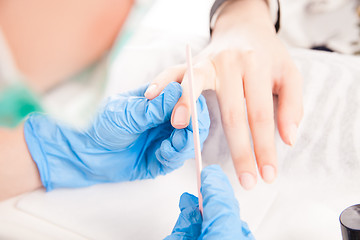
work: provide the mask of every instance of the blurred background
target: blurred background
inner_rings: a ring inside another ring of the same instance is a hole
[[[65,89],[75,95],[82,95],[80,111],[82,116],[91,115],[92,110],[85,106],[87,102],[92,107],[102,96],[108,68],[107,62],[109,55],[115,56],[120,53],[122,47],[138,29],[141,22],[155,28],[161,28],[186,33],[201,33],[204,38],[208,37],[208,20],[209,10],[213,2],[212,0],[180,3],[176,0],[170,0],[166,3],[160,0],[111,0],[107,1],[95,0],[63,1],[30,0],[26,1],[0,0],[0,126],[15,127],[29,112],[36,111],[54,112],[55,107],[59,113],[61,107],[55,106],[57,102],[63,102],[64,97],[51,97],[67,85],[73,86]],[[279,35],[289,46],[339,52],[346,54],[360,54],[359,0],[283,0],[281,4],[281,29]],[[157,15],[147,19],[144,23],[145,15],[156,2]],[[176,17],[170,14],[175,5],[179,9],[175,12],[183,12]],[[194,10],[197,14],[186,16],[188,9]],[[75,93],[79,87],[88,90]],[[192,24],[186,24],[186,20],[191,20]]]

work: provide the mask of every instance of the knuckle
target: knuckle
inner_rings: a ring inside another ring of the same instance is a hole
[[[201,84],[204,79],[209,79],[212,75],[212,73],[208,71],[204,71],[203,67],[200,65],[195,65],[193,69],[194,77],[195,75],[197,80],[199,80],[194,83],[197,84]]]
[[[241,50],[231,49],[226,49],[228,50],[224,50],[219,53],[218,53],[216,57],[218,61],[224,64],[228,64],[234,62],[239,62],[243,61],[244,52],[240,51]]]
[[[259,62],[263,62],[264,55],[261,59],[255,50],[249,49],[242,50],[238,49],[228,49],[222,51],[216,55],[215,59],[216,63],[216,65],[226,69],[230,67],[231,68],[235,66],[239,67],[240,66],[257,66]]]
[[[274,116],[273,112],[266,111],[259,109],[261,110],[256,110],[249,116],[250,120],[253,124],[272,124],[274,120]]]
[[[227,127],[232,127],[237,126],[240,124],[241,124],[243,116],[242,112],[237,109],[233,107],[227,109],[222,111],[222,121],[224,126]]]
[[[216,68],[211,59],[205,59],[204,61],[200,62],[195,65],[193,71],[194,69],[195,83],[195,87],[198,87],[197,92],[202,92],[202,90],[211,89],[215,89],[215,84],[217,72],[216,74]]]

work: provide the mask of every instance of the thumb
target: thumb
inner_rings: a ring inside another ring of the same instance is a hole
[[[185,193],[181,196],[179,205],[181,212],[173,230],[171,235],[165,238],[165,240],[181,240],[185,239],[190,240],[197,240],[200,235],[201,231],[202,219],[198,206],[198,198],[188,193]]]

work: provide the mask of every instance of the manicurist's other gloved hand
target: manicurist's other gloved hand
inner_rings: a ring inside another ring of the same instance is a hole
[[[190,194],[185,193],[181,196],[179,205],[181,212],[176,224],[171,235],[164,239],[167,240],[193,240],[197,239],[226,240],[249,240],[254,238],[246,223],[240,219],[239,208],[238,203],[234,195],[233,190],[227,177],[218,165],[214,165],[207,167],[202,171],[201,180],[202,186],[201,191],[203,198],[203,218],[199,210],[198,198]]]
[[[98,183],[128,181],[151,178],[168,173],[183,165],[184,161],[193,157],[193,140],[191,123],[186,129],[176,129],[171,126],[170,119],[172,110],[182,94],[182,87],[177,83],[170,83],[159,96],[152,100],[148,100],[144,96],[146,86],[132,92],[117,95],[108,99],[101,110],[90,128],[86,131],[78,131],[66,126],[57,123],[46,115],[35,114],[30,116],[25,123],[24,127],[25,137],[31,155],[38,167],[42,183],[48,191],[54,188],[67,187],[83,187]],[[197,102],[201,144],[205,140],[208,134],[210,122],[208,111],[204,97],[200,96]]]

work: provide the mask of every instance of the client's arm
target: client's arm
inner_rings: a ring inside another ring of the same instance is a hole
[[[21,126],[16,129],[12,130],[0,128],[0,201],[22,193],[34,190],[42,186],[38,170],[30,155],[25,142],[23,131],[23,126]]]
[[[55,1],[39,0],[18,1],[2,0],[0,4],[0,26],[14,58],[16,64],[20,71],[26,76],[27,84],[33,89],[40,92],[46,91],[55,86],[65,79],[77,73],[102,57],[112,46],[132,7],[134,0],[112,0],[108,1],[96,0],[89,1],[85,0],[71,1],[53,0]]]

